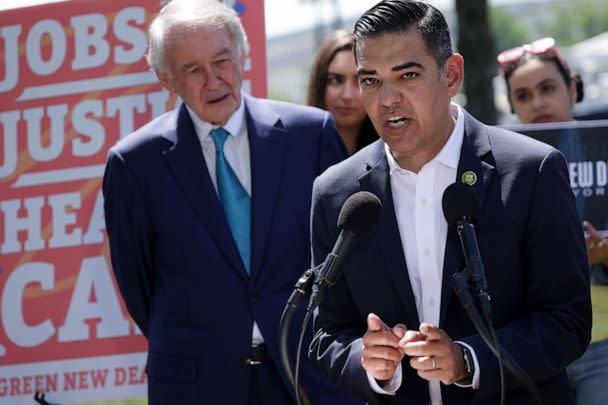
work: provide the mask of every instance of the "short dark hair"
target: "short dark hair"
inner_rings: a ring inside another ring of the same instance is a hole
[[[355,59],[357,59],[357,46],[358,42],[367,38],[377,37],[384,34],[402,34],[413,28],[421,35],[430,54],[434,56],[438,66],[441,72],[447,60],[453,54],[449,30],[446,20],[440,11],[431,5],[415,0],[383,0],[364,13],[356,22],[353,34]]]

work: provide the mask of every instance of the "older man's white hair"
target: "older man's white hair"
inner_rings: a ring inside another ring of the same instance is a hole
[[[172,28],[177,25],[184,25],[192,27],[203,25],[226,30],[236,48],[239,58],[249,53],[249,46],[248,39],[237,13],[231,8],[216,0],[174,0],[165,5],[149,26],[149,48],[146,57],[151,68],[162,73],[168,74],[165,57],[165,41]]]

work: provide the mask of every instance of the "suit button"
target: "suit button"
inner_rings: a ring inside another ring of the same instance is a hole
[[[258,301],[258,299],[254,297],[250,297],[249,302],[252,307],[256,305]]]

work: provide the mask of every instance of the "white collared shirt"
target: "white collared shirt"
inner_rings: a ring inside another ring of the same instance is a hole
[[[231,167],[247,193],[251,196],[251,179],[250,152],[247,127],[245,119],[245,110],[243,97],[241,94],[241,101],[239,107],[230,117],[223,127],[229,134],[224,145],[224,154],[227,161]],[[201,145],[205,161],[213,184],[217,193],[216,166],[216,149],[213,139],[210,135],[211,131],[218,127],[206,122],[202,121],[193,110],[186,106],[192,120]]]
[[[451,112],[457,119],[453,130],[445,144],[435,157],[423,166],[418,173],[401,168],[393,157],[387,144],[384,145],[389,167],[389,174],[395,212],[410,281],[420,322],[424,322],[439,326],[443,267],[448,225],[444,217],[442,207],[442,197],[446,188],[455,181],[464,135],[464,116],[460,107],[452,103]],[[402,374],[401,365],[399,365],[394,376],[384,387],[380,388],[374,379],[368,373],[368,378],[374,390],[381,393],[394,394],[401,384]],[[440,381],[429,381],[431,404],[437,405],[442,403],[440,385]],[[479,367],[476,367],[473,383],[473,387],[478,388]],[[474,351],[466,344],[472,352],[476,366],[477,360]]]
[[[243,94],[241,94],[241,101],[239,107],[230,117],[223,127],[229,134],[224,145],[224,154],[227,161],[233,170],[238,179],[247,193],[251,196],[251,163],[248,133],[245,116],[245,111]],[[194,125],[195,130],[202,148],[205,162],[212,182],[217,194],[216,165],[216,149],[213,139],[210,135],[210,132],[217,127],[200,119],[195,112],[186,105],[188,111]],[[256,322],[254,320],[252,335],[252,344],[257,345],[265,342]]]

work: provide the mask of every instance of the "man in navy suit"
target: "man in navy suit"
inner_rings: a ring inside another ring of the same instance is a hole
[[[177,0],[164,7],[150,26],[150,48],[148,59],[163,85],[183,98],[184,104],[175,111],[168,112],[121,140],[110,150],[103,185],[106,221],[114,272],[127,308],[149,343],[147,370],[149,404],[294,404],[293,393],[280,367],[277,339],[281,312],[298,278],[310,264],[309,219],[313,178],[347,155],[330,115],[322,110],[257,99],[240,93],[241,76],[248,49],[246,35],[235,11],[215,0]],[[354,397],[336,387],[305,358],[301,368],[301,381],[313,403],[353,403]],[[303,315],[302,310],[294,316],[291,347],[293,353]]]
[[[464,76],[463,57],[452,53],[448,27],[440,12],[426,3],[407,0],[385,0],[367,11],[357,22],[354,29],[355,51],[363,103],[381,139],[319,176],[313,187],[312,229],[313,261],[315,265],[324,259],[339,234],[335,224],[342,204],[351,194],[363,190],[377,194],[383,205],[378,224],[372,236],[359,241],[344,263],[343,273],[317,310],[310,355],[333,380],[371,403],[410,404],[498,404],[500,383],[498,363],[473,326],[452,289],[451,275],[464,269],[465,260],[455,228],[450,230],[442,212],[442,194],[449,184],[459,181],[471,187],[481,203],[480,217],[476,225],[481,254],[485,267],[498,340],[539,388],[545,404],[572,404],[565,367],[584,352],[590,338],[591,318],[585,246],[563,155],[549,146],[508,131],[483,125],[450,100],[457,92]],[[533,403],[507,370],[506,404]]]

